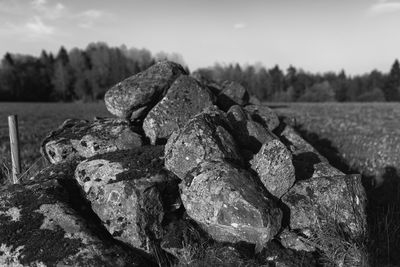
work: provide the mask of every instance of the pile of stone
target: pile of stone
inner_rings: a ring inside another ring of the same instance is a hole
[[[97,118],[93,121],[72,119],[66,121],[43,141],[41,149],[43,154],[52,165],[21,185],[9,186],[0,190],[0,265],[21,266],[45,266],[62,265],[85,266],[170,266],[187,258],[188,251],[210,244],[228,248],[231,258],[257,257],[260,265],[293,266],[313,266],[329,247],[321,245],[321,232],[337,227],[341,230],[334,232],[338,240],[362,245],[366,238],[365,194],[359,175],[346,175],[336,169],[292,128],[281,122],[273,110],[266,106],[249,103],[249,95],[246,89],[236,82],[212,83],[197,75],[189,76],[180,65],[167,61],[157,63],[145,71],[128,78],[109,89],[105,96],[106,108],[118,118]],[[361,261],[361,253],[348,254],[353,264]],[[240,252],[243,245],[253,251],[251,257]],[[336,263],[344,267],[349,259],[344,258]],[[193,257],[191,263],[202,260]]]

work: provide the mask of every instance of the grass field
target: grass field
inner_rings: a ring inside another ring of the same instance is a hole
[[[400,104],[388,104],[384,103],[374,104],[360,104],[356,103],[342,104],[335,103],[329,104],[285,104],[270,104],[277,112],[300,131],[305,138],[309,141],[338,168],[347,173],[363,172],[369,194],[369,201],[368,216],[370,231],[370,252],[372,259],[372,266],[399,266],[400,260],[400,200],[397,183],[399,179],[397,174],[400,167]],[[50,103],[43,104],[37,103],[0,103],[0,161],[9,166],[9,146],[7,116],[11,114],[18,114],[19,120],[22,165],[24,171],[40,157],[39,149],[41,140],[52,130],[56,128],[67,118],[78,118],[91,119],[95,116],[106,117],[111,117],[103,103]],[[370,183],[370,179],[376,180],[384,185],[378,189],[373,189]]]

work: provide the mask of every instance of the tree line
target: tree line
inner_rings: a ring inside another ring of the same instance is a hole
[[[248,89],[251,95],[255,96],[260,100],[274,102],[324,102],[328,101],[347,102],[400,101],[400,68],[399,61],[395,60],[389,73],[385,74],[377,70],[374,70],[368,74],[353,76],[347,75],[343,69],[340,73],[329,72],[322,74],[313,74],[291,66],[285,71],[281,70],[278,65],[268,70],[260,64],[243,67],[237,64],[223,65],[218,64],[209,68],[203,68],[196,71],[209,80],[217,81],[232,80],[239,82]]]
[[[168,59],[184,65],[183,57],[176,53],[170,54],[161,52],[154,55],[146,49],[119,47],[110,47],[104,43],[91,43],[84,49],[73,48],[69,52],[62,46],[56,55],[43,51],[39,57],[6,53],[0,63],[0,101],[74,101],[78,100],[91,101],[102,99],[106,91],[112,86],[123,79],[146,69],[158,60]],[[207,79],[219,82],[226,80],[231,80],[239,82],[249,90],[250,94],[262,101],[280,102],[293,101],[315,102],[320,101],[400,101],[400,67],[397,59],[392,66],[391,71],[386,74],[376,70],[364,75],[350,76],[343,71],[339,73],[330,72],[322,74],[313,74],[291,66],[285,72],[277,65],[269,69],[259,64],[242,67],[238,64],[223,65],[217,64],[212,67],[195,70]]]

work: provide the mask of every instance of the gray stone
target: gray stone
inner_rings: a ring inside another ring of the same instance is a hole
[[[113,237],[145,251],[152,252],[151,241],[162,239],[162,229],[161,224],[164,214],[163,201],[159,184],[165,183],[169,179],[174,178],[163,169],[163,146],[145,146],[136,149],[111,153],[85,160],[78,165],[75,172],[75,178],[81,186],[92,206],[93,211],[98,215],[103,224]]]
[[[166,140],[172,133],[174,131],[183,126],[190,118],[204,110],[205,108],[213,105],[213,96],[210,91],[197,82],[195,79],[185,75],[181,75],[171,86],[165,96],[147,115],[143,122],[143,129],[146,135],[154,146],[157,140]]]
[[[40,179],[40,183],[29,182],[29,184],[8,186],[0,189],[0,266],[112,266],[154,266],[154,264],[133,251],[128,251],[116,245],[110,240],[101,235],[102,231],[96,226],[90,224],[71,206],[76,200],[76,196],[71,195],[63,186],[69,178],[60,173],[51,179]],[[75,182],[71,178],[69,181]]]
[[[251,150],[253,154],[258,152],[263,144],[272,140],[276,137],[266,128],[260,124],[252,120],[240,106],[234,105],[229,109],[227,113],[227,117],[232,127],[232,134],[239,146],[243,149]]]
[[[340,176],[345,175],[345,174],[329,164],[330,163],[324,162],[319,162],[321,163],[314,164],[313,167],[314,167],[314,171],[312,175],[312,178],[321,177],[329,177]]]
[[[240,84],[236,82],[232,81],[226,81],[221,85],[222,89],[219,94],[218,96],[217,103],[220,108],[225,111],[226,111],[233,105],[239,105],[243,106],[247,104],[248,104],[249,99],[249,95],[246,89]]]
[[[107,109],[114,115],[123,118],[129,118],[133,120],[137,119],[145,115],[146,111],[150,110],[165,94],[170,86],[179,75],[186,74],[185,70],[178,64],[167,61],[163,61],[155,64],[146,70],[130,77],[115,85],[107,91],[104,98]]]
[[[284,129],[280,134],[280,138],[285,140],[287,144],[288,147],[292,153],[292,154],[297,155],[303,153],[308,153],[310,152],[314,154],[318,157],[320,161],[328,162],[326,158],[321,155],[320,154],[315,148],[301,137],[298,132],[294,130],[291,126],[287,125],[286,125]]]
[[[236,162],[241,162],[242,160],[234,139],[229,133],[231,130],[223,112],[210,108],[205,111],[197,115],[193,118],[182,128],[174,132],[169,139],[165,147],[165,167],[177,175],[182,180],[202,163],[208,161],[220,161],[226,159]]]
[[[260,123],[271,131],[272,131],[278,127],[280,123],[279,119],[276,113],[270,108],[264,105],[258,105],[254,104],[252,105],[248,105],[244,107],[245,110],[250,113],[252,119]]]
[[[300,236],[297,234],[287,229],[284,229],[279,235],[279,239],[281,244],[286,248],[291,249],[298,251],[314,252],[316,250],[315,246],[311,245],[311,242],[309,241],[304,237]]]
[[[83,158],[88,158],[100,154],[113,151],[130,149],[142,145],[141,135],[133,132],[126,121],[119,119],[100,119],[90,122],[85,120],[69,119],[64,122],[59,128],[49,134],[43,141],[41,147],[41,151],[48,161],[54,164],[66,161]]]
[[[277,206],[274,200],[268,198],[263,193],[262,187],[255,182],[255,178],[249,172],[237,168],[225,162],[217,163],[205,163],[201,165],[198,171],[190,182],[185,183],[181,183],[181,197],[188,215],[201,225],[202,228],[212,236],[214,240],[225,242],[236,243],[242,241],[262,246],[276,235],[281,225],[282,212]]]
[[[299,181],[282,197],[282,201],[290,208],[290,226],[292,230],[300,230],[308,236],[312,236],[327,225],[333,224],[341,226],[348,235],[355,240],[365,238],[366,232],[366,195],[359,175],[340,176],[311,178],[307,180]]]
[[[256,171],[265,187],[270,193],[279,198],[288,191],[295,181],[295,170],[292,161],[292,156],[288,149],[284,145],[283,143],[276,139],[274,139],[264,144],[260,150],[251,161],[251,168]]]

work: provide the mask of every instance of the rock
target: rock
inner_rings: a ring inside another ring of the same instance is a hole
[[[142,145],[141,136],[130,129],[129,125],[126,121],[118,119],[101,119],[90,122],[85,120],[69,119],[64,122],[59,128],[49,134],[42,143],[41,147],[41,151],[48,161],[54,164],[66,161],[83,158],[88,158],[100,154],[113,151],[130,149]]]
[[[226,111],[233,105],[239,105],[243,106],[247,104],[249,100],[249,95],[246,89],[240,84],[236,82],[232,81],[226,81],[221,85],[222,89],[218,95],[217,104],[222,110]]]
[[[256,105],[262,105],[262,103],[257,96],[251,95],[250,94],[249,100],[249,104]]]
[[[297,251],[289,249],[282,248],[279,243],[274,240],[269,242],[263,250],[257,257],[262,259],[262,262],[267,265],[261,265],[264,266],[288,267],[299,266],[308,266],[306,267],[320,266],[312,253],[303,251]]]
[[[279,198],[288,191],[295,181],[295,170],[292,161],[292,156],[288,149],[279,140],[275,139],[264,144],[260,150],[251,161],[251,168],[256,171],[265,187],[270,193]]]
[[[291,126],[287,125],[285,125],[285,126],[279,137],[280,137],[294,155],[297,155],[303,153],[310,153],[310,152],[314,154],[318,157],[320,161],[328,162],[326,158],[321,155],[320,154],[315,148],[301,137]]]
[[[98,215],[103,224],[113,237],[145,251],[152,252],[152,242],[161,239],[163,231],[161,225],[164,215],[163,199],[159,185],[174,177],[163,169],[163,146],[144,146],[128,151],[121,151],[102,155],[85,160],[78,165],[75,172],[75,178],[81,186],[92,206],[93,211]]]
[[[284,229],[279,235],[279,240],[283,247],[294,250],[299,251],[313,252],[317,249],[313,246],[311,244],[306,238],[302,237],[295,233],[286,229]]]
[[[279,119],[276,113],[270,108],[264,105],[258,105],[252,104],[254,105],[248,105],[244,107],[245,110],[251,114],[251,118],[255,121],[261,124],[265,127],[266,127],[271,131],[275,130],[279,125],[280,123]]]
[[[143,125],[143,129],[147,137],[150,137],[151,144],[155,144],[157,140],[166,140],[172,133],[174,131],[183,126],[193,116],[203,111],[205,108],[213,105],[213,97],[211,93],[194,79],[189,76],[181,75],[171,86],[164,98],[150,111],[144,120]]]
[[[232,127],[232,134],[239,145],[243,149],[251,150],[253,154],[258,152],[263,144],[272,140],[276,137],[267,129],[260,124],[254,121],[244,112],[240,106],[234,105],[228,110],[227,115],[229,121]]]
[[[14,185],[5,187],[0,190],[0,266],[148,266],[154,266],[155,264],[133,251],[118,246],[105,236],[99,236],[102,230],[96,230],[70,205],[74,201],[60,181],[65,181],[66,177],[58,177],[61,179],[52,179],[38,183],[32,183],[24,185]]]
[[[243,241],[261,246],[273,238],[277,233],[280,227],[282,215],[281,211],[273,200],[268,198],[264,195],[261,187],[255,182],[255,178],[248,172],[237,168],[226,162],[220,162],[216,163],[203,163],[190,183],[185,184],[181,182],[181,197],[187,213],[194,220],[201,225],[201,227],[217,241],[235,243]]]
[[[146,112],[152,108],[165,94],[172,83],[182,74],[186,74],[185,70],[178,64],[167,61],[163,61],[155,64],[146,70],[130,77],[115,85],[106,92],[105,97],[105,103],[108,110],[114,115],[121,118],[128,118],[134,120],[144,116]]]
[[[340,176],[311,178],[307,180],[299,181],[282,197],[282,201],[290,208],[290,226],[292,230],[300,230],[308,236],[311,236],[327,225],[333,224],[341,226],[348,235],[355,240],[361,239],[365,238],[366,232],[366,195],[359,175]]]
[[[312,178],[321,177],[329,177],[340,176],[345,175],[345,174],[332,166],[329,163],[325,162],[319,162],[321,163],[314,164],[314,171],[312,175]]]
[[[186,175],[198,167],[201,163],[209,161],[221,161],[225,159],[240,163],[242,160],[234,139],[229,133],[231,130],[225,117],[224,113],[216,109],[210,108],[197,115],[193,118],[182,128],[174,132],[169,139],[165,147],[165,167],[174,173],[181,179],[185,179]]]

